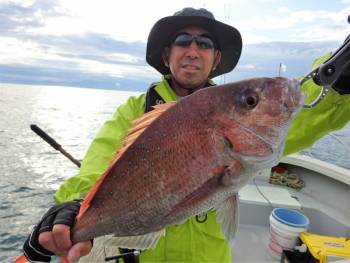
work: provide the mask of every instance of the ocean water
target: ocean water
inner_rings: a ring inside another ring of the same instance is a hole
[[[29,129],[31,124],[36,124],[54,138],[66,150],[77,159],[81,159],[84,155],[90,142],[104,121],[110,118],[117,106],[124,102],[129,96],[139,94],[135,92],[131,92],[63,87],[51,87],[20,85],[0,84],[0,262],[11,262],[20,252],[21,247],[32,227],[39,219],[42,214],[53,204],[52,194],[64,180],[77,172],[78,168],[61,154],[55,150]],[[304,152],[315,157],[350,169],[350,124],[343,129],[326,136],[309,149]]]

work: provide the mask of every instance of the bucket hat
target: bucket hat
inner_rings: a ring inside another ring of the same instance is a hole
[[[216,20],[213,14],[204,8],[196,9],[188,7],[177,12],[172,16],[168,16],[158,20],[152,28],[149,35],[147,44],[146,57],[146,62],[162,74],[165,75],[170,73],[169,68],[164,65],[162,54],[165,47],[170,45],[170,42],[175,33],[184,28],[188,27],[197,26],[206,30],[214,37],[219,49],[221,50],[221,60],[215,70],[210,73],[210,78],[229,72],[236,66],[240,57],[242,49],[242,40],[239,31],[233,27]]]

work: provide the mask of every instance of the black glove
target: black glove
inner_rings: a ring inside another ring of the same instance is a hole
[[[338,93],[342,95],[346,94],[350,94],[350,62],[348,61],[346,61],[346,66],[342,73],[333,85],[333,87]],[[350,34],[345,40],[343,45],[346,45],[350,40]],[[347,18],[350,19],[350,16]],[[347,57],[349,56],[348,54]]]
[[[71,227],[75,224],[75,219],[79,211],[80,207],[80,201],[73,201],[54,206],[46,212],[40,221],[33,229],[31,233],[28,237],[23,246],[23,251],[28,260],[32,262],[50,262],[53,253],[47,250],[40,245],[38,241],[38,237],[42,232],[51,231],[55,224],[63,224]]]
[[[338,93],[342,95],[346,94],[350,94],[350,62],[346,68],[345,68],[343,72],[336,81],[333,85],[333,87]]]

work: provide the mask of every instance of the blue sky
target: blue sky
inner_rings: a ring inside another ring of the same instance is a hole
[[[255,76],[274,76],[278,74],[279,63],[287,64],[287,71],[281,74],[289,77],[298,76],[307,72],[313,59],[329,51],[336,49],[350,32],[350,26],[347,22],[347,18],[350,13],[350,0],[327,1],[321,0],[289,0],[243,0],[231,1],[223,0],[149,1],[85,0],[0,0],[0,83],[16,83],[86,87],[145,90],[150,82],[158,81],[160,75],[145,63],[145,50],[148,33],[155,22],[163,16],[170,15],[186,6],[204,7],[212,11],[218,20],[234,26],[241,32],[244,45],[242,55],[238,65],[233,72],[217,78],[217,82],[232,81]]]

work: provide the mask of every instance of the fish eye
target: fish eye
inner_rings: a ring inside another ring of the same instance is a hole
[[[254,108],[255,108],[259,101],[259,97],[258,94],[251,92],[246,94],[245,94],[242,99],[243,99],[242,102],[243,106],[247,109],[250,110]]]

